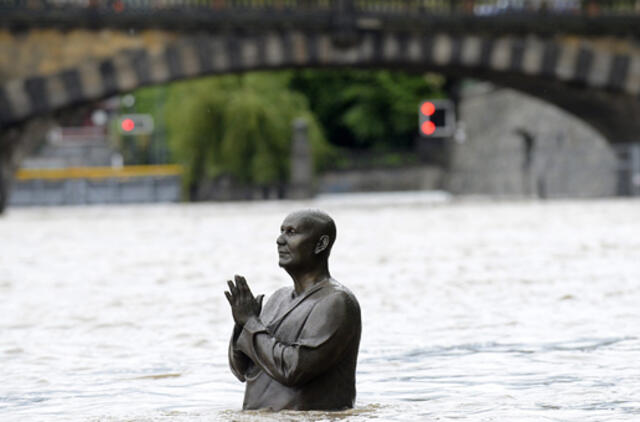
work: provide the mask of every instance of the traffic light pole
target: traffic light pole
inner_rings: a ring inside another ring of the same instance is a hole
[[[304,119],[300,118],[293,121],[293,137],[291,147],[290,187],[289,197],[293,199],[304,199],[313,197],[312,187],[313,180],[313,164],[308,132],[308,124]]]
[[[631,155],[630,159],[631,169],[630,173],[631,179],[631,196],[640,196],[640,143],[635,144],[631,145]]]
[[[8,194],[9,178],[7,174],[6,167],[7,167],[4,162],[4,157],[0,157],[0,214],[4,213],[8,199]]]
[[[418,109],[419,133],[417,140],[418,152],[422,160],[428,160],[435,163],[447,169],[450,167],[454,145],[451,141],[455,139],[458,134],[457,121],[459,98],[459,92],[460,84],[458,80],[448,80],[444,88],[445,92],[449,95],[447,99],[426,99],[421,102]]]
[[[9,130],[0,132],[0,214],[3,213],[8,203],[11,182],[12,182],[14,170],[13,163],[13,147],[14,143],[12,137],[13,133]]]

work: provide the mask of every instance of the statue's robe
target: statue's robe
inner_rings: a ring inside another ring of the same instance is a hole
[[[361,332],[361,319],[359,305],[354,295],[346,288],[333,280],[327,280],[315,285],[296,298],[293,288],[283,288],[276,291],[263,307],[259,318],[253,317],[241,328],[236,325],[229,347],[229,360],[232,371],[240,381],[246,381],[246,386],[243,409],[254,409],[336,410],[353,407],[355,399],[355,371]]]

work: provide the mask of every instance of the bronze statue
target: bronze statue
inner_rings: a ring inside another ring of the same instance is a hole
[[[355,371],[361,332],[360,307],[354,295],[330,276],[328,265],[329,254],[336,237],[336,227],[332,218],[322,211],[306,210],[293,213],[285,218],[277,241],[279,264],[293,278],[293,286],[278,289],[262,307],[262,296],[254,297],[245,279],[241,276],[235,275],[235,283],[228,281],[229,291],[224,292],[230,304],[235,325],[229,347],[229,359],[231,370],[240,381],[246,381],[243,409],[339,410],[353,407],[355,398]]]

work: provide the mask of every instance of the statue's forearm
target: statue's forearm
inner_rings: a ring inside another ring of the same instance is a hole
[[[237,345],[255,364],[259,366],[271,377],[282,384],[290,386],[302,384],[322,372],[338,358],[344,345],[333,333],[326,334],[327,341],[317,347],[286,344],[268,332],[257,318],[248,323],[248,330],[244,330],[238,340]]]
[[[228,353],[229,363],[232,373],[241,381],[245,381],[245,375],[251,363],[250,358],[244,353],[237,349],[236,344],[237,339],[243,329],[236,324],[229,344]]]

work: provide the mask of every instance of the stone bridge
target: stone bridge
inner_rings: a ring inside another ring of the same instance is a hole
[[[0,135],[1,169],[6,181],[15,167],[16,145],[25,144],[47,126],[47,119],[53,112],[146,86],[205,75],[256,70],[318,67],[389,68],[413,72],[435,71],[454,77],[474,77],[517,89],[556,104],[585,120],[612,142],[637,142],[640,126],[640,0],[555,2],[550,0],[501,2],[497,1],[369,0],[167,0],[51,1],[0,1]]]

